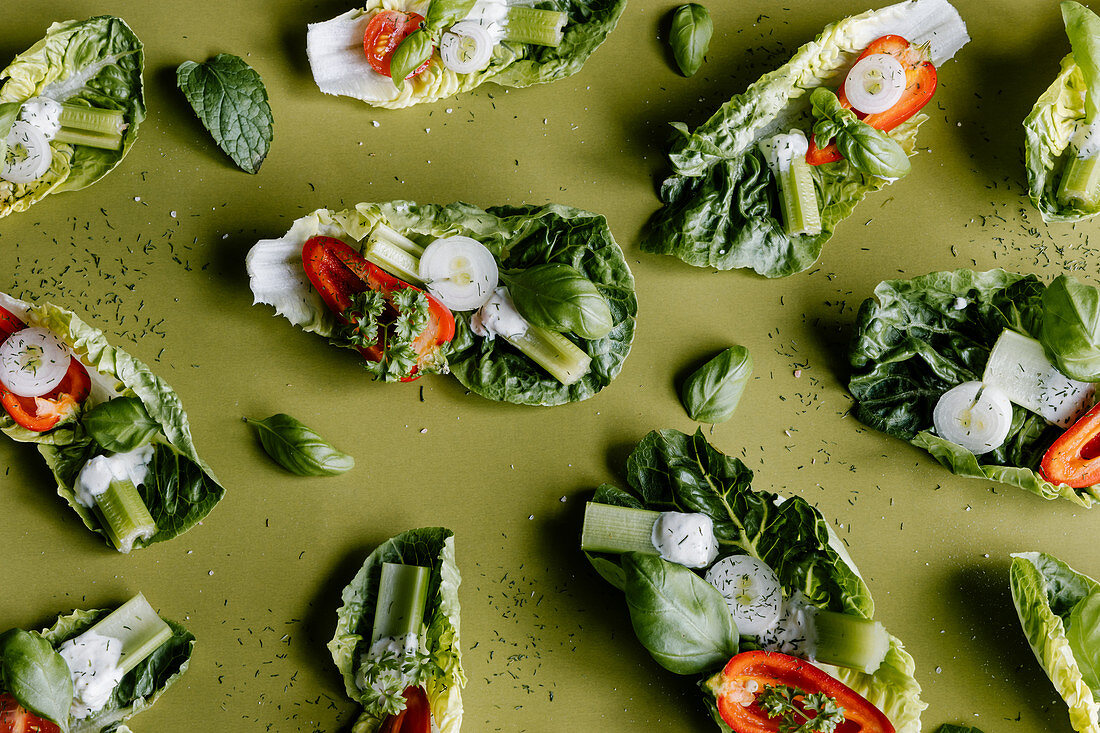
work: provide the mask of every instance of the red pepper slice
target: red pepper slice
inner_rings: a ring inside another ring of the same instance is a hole
[[[0,382],[0,403],[18,425],[35,432],[45,432],[73,413],[77,406],[86,399],[90,391],[90,378],[84,365],[77,358],[72,358],[67,372],[58,386],[48,394],[38,397],[21,397],[9,391]],[[0,307],[0,342],[15,332],[27,328],[23,322],[4,308]]]
[[[406,707],[402,712],[387,717],[380,728],[378,733],[430,733],[431,729],[430,707],[424,690],[417,686],[410,686],[403,692],[406,702]]]
[[[19,705],[18,701],[11,694],[0,694],[0,733],[60,733],[60,728],[52,722],[36,715]]]
[[[886,35],[872,42],[857,58],[856,63],[871,54],[889,54],[900,62],[906,74],[906,87],[897,103],[885,112],[870,114],[855,112],[857,118],[877,129],[890,131],[917,113],[931,100],[937,85],[937,71],[929,59],[927,46],[915,46],[903,37],[896,35]],[[834,141],[824,148],[817,148],[811,134],[806,159],[809,164],[816,165],[837,161],[843,158]],[[847,99],[843,83],[838,91],[839,101],[844,108],[850,109],[851,105]]]
[[[308,278],[327,305],[344,324],[348,322],[344,315],[351,303],[351,296],[369,289],[380,292],[392,306],[392,293],[406,289],[424,291],[391,275],[364,258],[352,247],[340,240],[330,237],[316,236],[308,239],[303,248],[303,265]],[[439,348],[453,339],[455,331],[454,317],[444,305],[430,294],[425,292],[429,306],[428,324],[412,344],[418,355],[418,364],[403,381],[410,381],[417,378],[418,366],[434,358]],[[378,341],[374,346],[358,349],[365,359],[375,362],[380,361],[383,355],[381,344],[385,341],[385,325],[381,325]],[[391,308],[388,315],[391,320],[394,315]]]
[[[800,689],[809,694],[822,692],[836,700],[838,707],[844,709],[845,721],[835,728],[835,733],[894,733],[894,728],[886,716],[871,703],[853,690],[807,661],[777,652],[751,651],[735,655],[723,669],[717,691],[717,705],[722,719],[738,733],[777,733],[781,718],[772,718],[754,702],[743,706],[740,701],[748,695],[762,694],[767,686],[782,685]]]
[[[1074,488],[1082,488],[1100,484],[1100,403],[1083,416],[1060,436],[1045,453],[1041,462],[1040,471],[1043,478],[1055,484],[1064,484]]]

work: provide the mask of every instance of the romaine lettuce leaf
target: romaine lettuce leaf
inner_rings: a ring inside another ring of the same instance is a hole
[[[1071,724],[1078,733],[1100,733],[1100,705],[1085,680],[1067,635],[1067,628],[1075,608],[1093,594],[1100,592],[1100,583],[1074,570],[1056,558],[1042,553],[1029,552],[1014,554],[1010,570],[1010,583],[1013,600],[1025,634],[1039,662],[1068,706]]]
[[[127,729],[121,722],[148,708],[187,670],[196,638],[179,624],[166,619],[173,636],[121,680],[103,709],[86,719],[72,721],[69,733],[119,733]],[[66,616],[60,616],[52,626],[41,633],[56,648],[63,642],[84,632],[111,613],[112,609],[76,610]]]
[[[462,715],[461,688],[467,683],[460,661],[460,648],[458,587],[461,581],[454,555],[453,533],[447,529],[437,527],[408,530],[383,543],[368,556],[359,572],[342,593],[343,604],[337,613],[337,629],[327,647],[343,677],[347,695],[358,702],[361,694],[355,682],[363,652],[369,647],[382,564],[386,562],[412,564],[431,568],[427,607],[425,612],[426,642],[432,665],[426,686],[426,690],[434,721],[441,733],[459,733]],[[354,727],[355,733],[373,733],[381,727],[384,719],[364,710]]]
[[[865,175],[844,161],[815,167],[814,174],[822,210],[822,234],[789,236],[782,230],[776,185],[755,144],[767,135],[794,127],[810,128],[809,95],[817,86],[837,87],[860,52],[881,35],[898,34],[917,44],[928,42],[936,67],[952,57],[969,40],[964,22],[947,0],[911,0],[840,21],[826,28],[815,40],[801,47],[787,64],[761,77],[742,94],[734,97],[692,133],[681,122],[673,125],[681,134],[668,155],[675,173],[662,184],[661,197],[664,207],[655,214],[641,248],[645,251],[676,256],[691,265],[721,269],[750,268],[767,277],[787,276],[811,267],[837,226],[866,194],[888,185],[886,180]],[[927,116],[917,115],[889,133],[910,156],[916,153],[915,131]]]
[[[123,20],[112,16],[99,16],[82,21],[73,20],[52,24],[43,39],[14,59],[8,67],[0,72],[0,103],[22,103],[35,96],[44,96],[63,102],[124,111],[128,126],[123,135],[122,149],[116,151],[52,142],[53,160],[48,174],[29,184],[14,184],[0,179],[0,218],[12,212],[24,211],[49,193],[77,190],[90,185],[105,175],[123,159],[136,139],[138,129],[145,116],[145,109],[142,76],[144,57],[142,44]],[[0,135],[6,135],[9,126],[0,126]]]
[[[661,511],[703,512],[712,519],[721,554],[744,553],[759,558],[775,570],[788,594],[799,590],[814,606],[871,618],[875,609],[868,587],[820,512],[800,497],[783,498],[771,492],[751,489],[753,474],[740,460],[720,453],[709,444],[700,430],[690,436],[673,429],[650,432],[626,460],[629,491],[602,485],[593,498],[595,502]],[[899,733],[920,733],[920,715],[926,705],[920,698],[921,689],[914,677],[915,664],[898,639],[891,637],[891,648],[883,664],[873,675],[821,665],[829,672],[879,707],[890,719]],[[589,559],[598,573],[621,590],[622,572],[617,555],[589,554]],[[704,677],[700,682],[711,714],[722,730],[729,730],[718,716]]]
[[[587,399],[606,387],[618,374],[633,342],[637,304],[632,273],[603,216],[561,205],[479,208],[461,202],[443,206],[396,201],[383,203],[360,203],[354,209],[341,211],[318,210],[298,220],[282,238],[257,242],[245,258],[255,302],[274,305],[276,312],[307,331],[328,337],[336,321],[309,283],[301,263],[301,248],[312,235],[332,236],[350,243],[363,242],[377,223],[384,223],[423,246],[444,236],[463,235],[477,239],[494,253],[503,269],[519,269],[552,262],[570,264],[595,283],[610,305],[614,328],[604,338],[577,343],[593,360],[588,375],[566,387],[499,338],[491,341],[476,337],[468,327],[472,312],[456,313],[456,333],[448,359],[449,369],[469,390],[490,399],[530,405],[555,405]]]

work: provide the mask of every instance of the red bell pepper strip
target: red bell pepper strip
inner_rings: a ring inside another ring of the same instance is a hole
[[[853,690],[807,661],[777,652],[751,651],[735,655],[723,669],[717,689],[717,706],[722,719],[738,733],[775,733],[780,730],[781,718],[773,718],[755,702],[755,697],[764,693],[768,686],[787,686],[799,689],[808,694],[822,693],[834,699],[845,715],[845,721],[836,727],[835,733],[894,733],[894,728],[886,716],[871,703]],[[804,712],[807,717],[814,717],[814,712]],[[749,705],[741,704],[752,697]]]
[[[1074,488],[1082,488],[1100,484],[1100,403],[1083,416],[1060,436],[1045,453],[1041,462],[1040,471],[1043,478],[1055,484],[1064,484]]]
[[[303,265],[307,276],[326,304],[345,325],[349,323],[345,315],[351,304],[351,296],[369,289],[381,292],[390,306],[388,316],[391,321],[396,314],[392,309],[392,293],[405,289],[422,290],[391,275],[364,258],[352,247],[340,240],[330,237],[316,236],[308,239],[303,248]],[[429,307],[428,324],[412,344],[418,355],[418,363],[402,381],[410,381],[416,378],[419,367],[435,358],[440,348],[453,339],[455,331],[454,317],[444,305],[430,294],[425,292]],[[376,363],[382,359],[387,327],[381,324],[375,345],[358,349],[365,359]]]
[[[418,686],[410,686],[403,692],[406,702],[406,708],[398,714],[387,716],[379,730],[379,733],[430,733],[431,729],[430,707],[424,690]]]
[[[52,428],[75,411],[78,405],[86,399],[90,391],[90,378],[84,365],[75,357],[70,360],[68,371],[59,384],[54,390],[40,397],[21,397],[11,392],[0,382],[0,403],[18,425],[35,432],[44,432]],[[0,342],[15,332],[26,328],[25,324],[12,313],[0,306]]]
[[[906,75],[906,87],[897,103],[885,112],[868,114],[855,111],[857,118],[877,129],[888,132],[907,120],[918,112],[931,100],[937,85],[937,72],[930,60],[927,46],[915,46],[899,35],[886,35],[872,42],[857,59],[856,63],[871,54],[888,54],[894,57],[901,63]],[[823,148],[818,148],[811,134],[806,159],[809,164],[816,165],[837,161],[843,158],[834,141]],[[852,109],[842,86],[836,91],[841,105],[847,109]]]

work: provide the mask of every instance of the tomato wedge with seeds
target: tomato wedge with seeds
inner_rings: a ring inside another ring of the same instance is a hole
[[[418,686],[410,686],[403,692],[406,702],[406,708],[398,714],[387,716],[378,733],[430,733],[431,729],[430,707],[424,690]]]
[[[0,694],[0,733],[60,733],[59,725],[35,715],[18,704],[15,698],[8,694]]]
[[[403,40],[420,26],[425,19],[421,14],[391,10],[382,10],[372,17],[364,31],[364,51],[370,65],[378,73],[391,78],[391,62],[394,52]],[[427,69],[431,61],[430,57],[419,67],[406,77],[406,79],[416,76]]]
[[[937,74],[935,66],[931,63],[927,46],[915,46],[900,35],[886,35],[875,40],[860,54],[855,63],[872,54],[888,54],[898,60],[905,72],[906,86],[899,101],[884,113],[866,114],[853,110],[859,119],[877,129],[889,132],[921,110],[931,99],[937,87]],[[811,134],[806,159],[812,166],[841,160],[842,156],[834,142],[823,148],[818,148]],[[845,109],[852,109],[844,91],[844,83],[837,91],[838,100]]]

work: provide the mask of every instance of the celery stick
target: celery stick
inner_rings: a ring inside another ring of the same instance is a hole
[[[788,235],[816,235],[821,233],[822,229],[819,206],[811,168],[802,155],[794,157],[790,163],[789,168],[778,176],[778,183],[781,207],[784,223],[784,229]]]
[[[394,637],[402,638],[411,633],[419,634],[422,628],[431,569],[424,567],[383,562],[376,605],[371,641],[372,645],[380,639]]]
[[[567,16],[563,12],[519,6],[509,6],[503,25],[505,41],[555,47],[561,44],[563,37],[563,29],[567,21]]]
[[[570,385],[578,381],[588,373],[591,359],[584,351],[563,335],[529,324],[524,334],[517,336],[503,337],[509,343],[538,364],[564,385]]]
[[[126,673],[130,672],[170,638],[172,634],[171,628],[161,619],[142,594],[139,593],[95,625],[89,631],[118,640],[122,645],[119,667]]]
[[[120,137],[127,127],[123,111],[68,104],[63,104],[59,118],[62,128],[71,130],[105,134]]]
[[[1100,202],[1100,156],[1085,158],[1078,157],[1075,150],[1070,149],[1070,159],[1065,168],[1058,193],[1059,200],[1064,204],[1089,209],[1095,208]]]
[[[588,502],[586,506],[581,539],[581,547],[584,551],[613,553],[640,552],[650,554],[657,554],[657,550],[652,541],[653,527],[659,516],[660,512]]]
[[[156,533],[157,529],[155,522],[148,510],[134,484],[127,480],[113,480],[106,491],[96,497],[96,509],[103,526],[112,542],[120,552],[128,553],[137,539],[148,539]]]
[[[818,610],[813,615],[816,640],[814,659],[820,662],[837,666],[861,670],[869,674],[878,669],[890,648],[890,637],[881,623],[850,614]]]
[[[109,133],[102,133],[63,128],[53,137],[56,142],[116,151],[122,147],[122,135],[113,135]]]
[[[388,226],[381,224],[377,224],[368,238],[364,256],[370,262],[405,281],[418,285],[422,284],[419,274],[419,261],[424,249]]]

